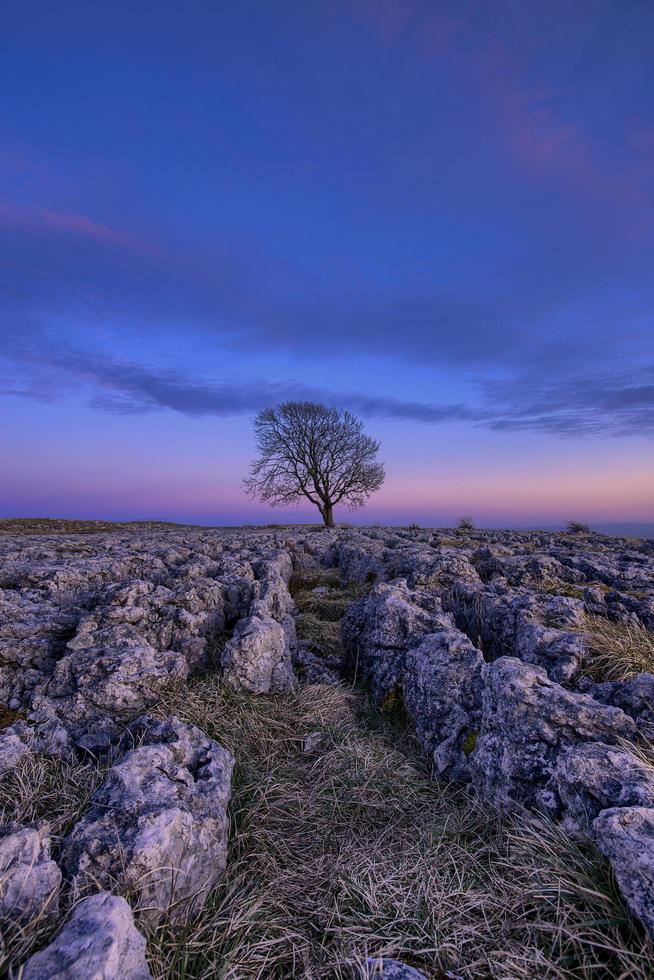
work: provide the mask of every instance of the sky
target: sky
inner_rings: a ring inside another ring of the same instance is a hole
[[[0,516],[156,518],[214,524],[317,519],[311,505],[278,511],[246,498],[241,485],[254,451],[252,420],[260,408],[294,398],[318,400],[354,411],[381,445],[387,483],[363,511],[335,517],[360,522],[450,524],[465,512],[482,525],[547,525],[569,520],[654,523],[654,3],[643,0],[245,0],[237,2],[24,3],[3,10],[0,60]]]

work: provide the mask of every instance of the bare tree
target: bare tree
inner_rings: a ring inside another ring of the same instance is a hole
[[[310,402],[287,402],[278,407],[265,409],[258,414],[254,422],[257,456],[244,483],[248,495],[276,506],[288,505],[305,497],[316,505],[327,527],[334,527],[333,508],[342,501],[351,509],[361,507],[369,496],[382,486],[385,475],[383,464],[375,459],[381,444],[363,433],[363,423],[350,413]]]

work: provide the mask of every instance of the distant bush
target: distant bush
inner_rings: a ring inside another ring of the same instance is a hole
[[[475,525],[472,518],[468,516],[462,516],[459,520],[456,526],[456,530],[460,532],[470,532],[475,530]]]
[[[578,521],[568,521],[567,524],[567,530],[569,533],[582,534],[587,534],[591,533],[591,528],[586,524],[582,522]]]
[[[409,525],[407,529],[410,531],[416,531],[420,530],[420,526],[416,523],[413,523]]]

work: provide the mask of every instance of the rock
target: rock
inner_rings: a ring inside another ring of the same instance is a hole
[[[610,704],[620,708],[627,714],[634,719],[640,731],[650,740],[654,740],[654,674],[648,673],[641,673],[624,682],[618,681],[593,684],[588,686],[587,691],[592,697],[604,704]]]
[[[404,703],[421,745],[433,757],[436,773],[449,779],[466,779],[469,774],[469,758],[479,731],[481,717],[483,658],[481,653],[462,632],[454,629],[446,629],[424,637],[418,646],[407,652],[402,686]]]
[[[291,652],[284,627],[271,617],[252,616],[238,622],[232,638],[225,646],[222,657],[222,663],[225,680],[229,685],[256,693],[285,693],[295,688],[295,678],[292,667]]]
[[[16,733],[6,731],[0,734],[0,775],[12,769],[25,757],[31,754],[31,748]]]
[[[471,761],[481,793],[500,806],[510,807],[513,802],[550,811],[556,804],[546,787],[561,749],[577,743],[596,741],[611,744],[622,738],[633,738],[636,731],[635,723],[619,709],[602,705],[586,695],[572,693],[550,680],[544,670],[509,657],[503,657],[486,667],[480,735]]]
[[[368,681],[374,698],[380,703],[388,695],[400,691],[407,651],[418,644],[423,636],[453,625],[451,618],[443,612],[439,599],[431,594],[410,590],[404,580],[397,580],[391,583],[381,583],[373,587],[370,595],[355,602],[349,607],[342,621],[343,644],[353,672]]]
[[[654,938],[654,809],[642,807],[604,809],[593,821],[592,834],[600,851],[608,858],[620,890],[631,912],[641,920],[652,938]]]
[[[298,675],[308,683],[315,684],[327,684],[335,687],[341,683],[344,666],[342,658],[337,656],[327,655],[321,652],[317,645],[312,641],[299,641],[292,655],[293,664]]]
[[[379,980],[427,980],[425,974],[397,960],[386,958],[369,958],[366,962],[366,966],[364,976],[367,980],[374,980],[374,978],[379,978]]]
[[[551,815],[555,817],[561,816],[565,827],[572,833],[585,832],[599,812],[607,808],[639,806],[654,807],[654,771],[629,752],[621,748],[596,742],[571,746],[558,756],[547,789],[552,791],[553,798],[558,803]]]
[[[92,797],[91,806],[66,839],[62,851],[62,864],[78,894],[97,886],[130,894],[144,917],[156,924],[168,913],[173,919],[184,919],[201,906],[221,876],[226,864],[228,823],[227,810],[231,792],[230,782],[234,761],[230,754],[195,727],[182,724],[174,717],[153,725],[147,717],[130,726],[131,736],[140,743],[110,770],[105,781]]]
[[[322,733],[318,731],[314,731],[305,735],[303,739],[303,752],[306,754],[312,754],[318,750],[322,743],[323,737]]]
[[[47,824],[36,826],[11,824],[3,828],[0,838],[0,919],[25,923],[37,917],[52,917],[59,913],[59,892],[62,876],[58,866],[51,858],[49,828]]]
[[[74,909],[70,918],[50,945],[30,958],[25,965],[21,980],[151,980],[152,976],[146,960],[146,941],[135,927],[129,904],[122,898],[103,891],[82,900]]]
[[[119,624],[87,633],[82,633],[68,643],[67,654],[57,663],[52,678],[43,688],[42,693],[67,727],[85,730],[99,719],[108,718],[114,721],[128,720],[156,701],[163,690],[175,680],[184,680],[190,671],[184,655],[171,651],[158,651],[143,639],[133,625]]]

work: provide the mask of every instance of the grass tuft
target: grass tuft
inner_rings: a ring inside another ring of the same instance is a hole
[[[616,622],[599,616],[588,616],[582,629],[588,643],[588,654],[585,665],[586,672],[596,680],[604,681],[627,680],[642,672],[654,672],[654,634],[643,626],[638,624]]]

